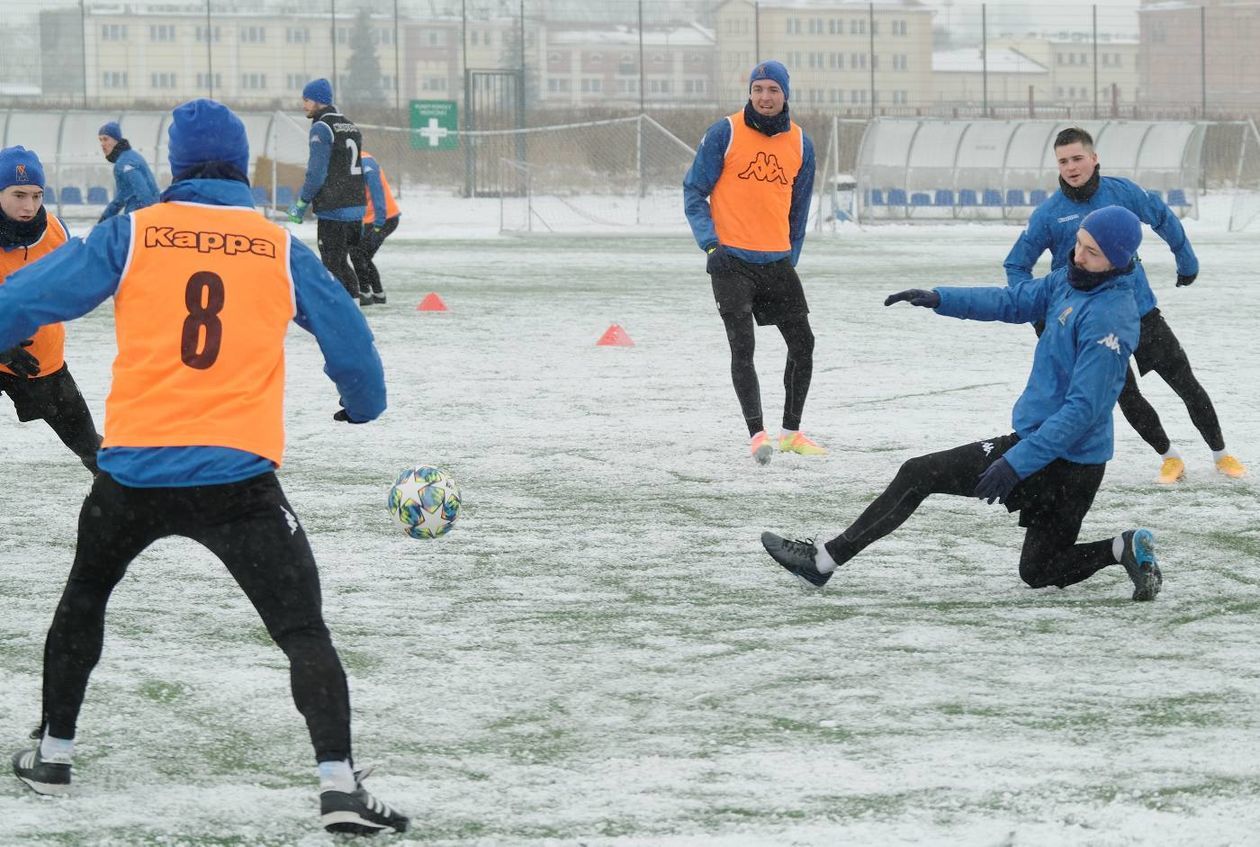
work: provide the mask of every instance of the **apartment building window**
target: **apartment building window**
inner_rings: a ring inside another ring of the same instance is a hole
[[[822,91],[817,89],[808,89],[808,100],[811,105],[815,105],[823,102]]]
[[[801,34],[801,22],[799,18],[788,18],[786,21],[786,33],[790,35],[793,34]]]
[[[470,30],[468,34],[469,38],[469,45],[474,47],[478,45],[479,41],[479,32],[476,30]]]
[[[265,27],[259,26],[245,26],[240,29],[240,41],[244,43],[265,43]]]
[[[850,57],[850,69],[865,69],[867,66],[867,54],[863,53],[853,53]]]
[[[905,54],[894,54],[892,57],[892,66],[894,70],[905,71],[908,69],[908,56]]]
[[[172,72],[158,72],[156,73],[151,73],[151,87],[155,89],[172,89],[177,87],[176,78],[176,74]]]
[[[866,103],[867,93],[865,89],[850,90],[850,103],[855,104],[862,104]]]
[[[829,55],[829,68],[839,70],[844,68],[844,54],[834,52]]]
[[[127,25],[123,24],[104,24],[101,28],[101,38],[105,41],[123,41],[127,40]]]
[[[210,75],[205,73],[198,73],[196,76],[196,87],[201,90],[210,86]],[[218,88],[222,88],[222,79],[221,74],[217,72],[213,74],[213,87]],[[298,85],[297,88],[301,88],[305,81],[303,79],[303,83]]]
[[[241,75],[241,88],[245,90],[261,90],[267,88],[266,73],[246,73]]]
[[[394,76],[389,74],[381,75],[381,86],[384,90],[389,91],[394,90],[396,85],[396,81]]]
[[[432,47],[445,46],[446,41],[445,36],[446,35],[445,31],[432,29],[427,32],[427,45]]]
[[[690,94],[696,94],[701,95],[705,93],[707,89],[706,80],[702,78],[688,79],[684,81],[685,93]]]
[[[907,21],[901,20],[895,20],[891,22],[891,31],[893,35],[902,36],[908,35]]]
[[[908,102],[908,92],[904,90],[898,90],[891,92],[893,105],[906,105]]]
[[[1115,67],[1120,67],[1122,63],[1122,55],[1117,53],[1112,55],[1112,65]]]
[[[857,18],[850,21],[850,34],[866,34],[866,18]]]
[[[808,54],[808,67],[812,69],[822,69],[824,66],[824,54],[812,52]]]
[[[1079,53],[1079,64],[1084,65],[1088,64],[1088,56],[1084,53]]]
[[[548,91],[560,93],[570,91],[570,80],[566,78],[557,78],[553,77],[548,79]]]
[[[209,33],[209,37],[212,42],[219,42],[221,37],[220,27],[216,26],[210,29],[200,25],[195,28],[195,40],[200,43],[207,42],[207,33]]]
[[[637,64],[637,58],[633,55],[628,53],[624,53],[620,55],[618,63],[618,73],[623,74],[628,74],[637,73],[638,69]]]
[[[109,71],[103,72],[102,83],[104,88],[127,88],[128,84],[127,72]]]
[[[310,32],[308,27],[286,27],[286,42],[294,44],[302,44],[310,42]]]
[[[603,53],[592,53],[586,55],[585,58],[586,63],[593,66],[598,66],[602,65],[603,59]]]
[[[445,91],[447,88],[447,77],[426,77],[421,80],[421,90],[428,91]]]
[[[597,93],[602,91],[602,80],[598,78],[587,78],[585,77],[581,79],[581,91],[584,93]]]
[[[627,93],[638,94],[638,78],[635,79],[621,79],[617,80],[617,90],[621,93]]]
[[[800,66],[802,65],[802,54],[798,51],[792,51],[787,54],[788,68]]]
[[[285,88],[290,91],[300,91],[308,80],[307,74],[291,73],[287,73],[285,77]]]
[[[161,25],[151,25],[149,28],[150,40],[157,42],[171,42],[175,41],[175,25],[171,24],[163,24]]]
[[[823,23],[822,19],[812,18],[808,22],[808,30],[809,34],[823,34]]]
[[[1064,94],[1064,90],[1062,86],[1058,86],[1056,89],[1056,97],[1063,98]]]
[[[833,104],[843,102],[843,92],[837,89],[829,89],[829,101]]]
[[[843,33],[843,22],[836,19],[830,19],[828,23],[828,33],[834,35]]]

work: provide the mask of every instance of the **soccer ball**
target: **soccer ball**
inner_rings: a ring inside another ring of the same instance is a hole
[[[459,513],[461,502],[459,490],[453,478],[442,470],[428,466],[418,466],[401,473],[390,489],[386,506],[411,537],[419,539],[428,539],[442,536],[452,529]]]

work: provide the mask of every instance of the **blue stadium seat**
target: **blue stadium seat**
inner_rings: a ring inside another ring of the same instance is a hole
[[[890,188],[888,191],[888,206],[903,206],[907,205],[907,196],[905,190],[897,188]]]
[[[1042,189],[1035,189],[1030,192],[1029,201],[1030,205],[1039,205],[1046,200],[1048,196],[1048,192]]]
[[[106,188],[99,186],[88,187],[87,198],[86,202],[91,205],[105,205],[109,203],[109,194]]]
[[[1006,206],[1025,206],[1025,197],[1023,189],[1008,189],[1006,193]]]
[[[911,194],[910,201],[910,206],[928,206],[932,205],[932,199],[930,195],[925,192],[915,192]]]
[[[958,205],[963,206],[978,206],[976,192],[971,189],[960,189],[959,194]]]
[[[868,193],[868,205],[876,206],[880,206],[884,205],[884,200],[883,191],[880,189],[871,189]]]
[[[1186,206],[1190,205],[1185,192],[1183,189],[1169,189],[1167,197],[1168,206]]]
[[[954,192],[950,189],[940,189],[935,192],[935,205],[939,207],[952,207],[954,204]]]
[[[270,193],[267,188],[260,186],[251,186],[251,192],[255,205],[262,206],[269,204],[270,200]]]
[[[982,205],[987,206],[994,207],[1003,205],[1001,191],[994,189],[985,189],[982,198]]]
[[[61,205],[83,205],[83,196],[80,188],[76,186],[66,186],[61,189],[60,198]]]
[[[292,205],[295,200],[295,194],[293,189],[288,186],[281,185],[276,187],[276,203],[277,207],[287,208]]]

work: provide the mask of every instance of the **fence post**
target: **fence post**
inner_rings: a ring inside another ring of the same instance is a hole
[[[981,3],[982,21],[982,29],[981,33],[982,39],[981,47],[982,69],[982,117],[988,117],[988,91],[987,68],[987,4]]]
[[[1097,4],[1091,6],[1092,12],[1092,27],[1093,51],[1092,61],[1093,65],[1092,72],[1092,79],[1094,111],[1094,118],[1098,119],[1100,115],[1099,108],[1098,63],[1098,38],[1097,15]]]

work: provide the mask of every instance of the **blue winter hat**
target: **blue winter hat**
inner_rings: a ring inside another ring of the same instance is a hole
[[[38,156],[33,152],[21,146],[14,146],[0,149],[0,191],[15,185],[44,188],[45,184],[44,172]]]
[[[98,136],[107,136],[117,141],[124,140],[119,123],[115,121],[111,121],[102,125],[98,130]]]
[[[172,121],[168,130],[168,155],[173,175],[177,180],[182,173],[194,167],[212,162],[222,162],[231,165],[244,176],[249,172],[249,144],[244,124],[227,106],[208,98],[199,98],[183,103],[172,110]]]
[[[789,72],[783,64],[774,60],[770,60],[758,64],[750,75],[749,83],[750,91],[752,83],[761,80],[770,80],[776,82],[783,91],[785,100],[790,99],[789,82]]]
[[[1142,240],[1141,224],[1137,216],[1129,210],[1120,206],[1112,205],[1095,210],[1086,216],[1081,224],[1081,228],[1087,231],[1094,239],[1113,267],[1121,269],[1127,267],[1132,260]]]
[[[326,78],[319,78],[310,82],[303,88],[302,95],[304,99],[308,99],[314,102],[324,104],[333,104],[333,92],[331,83]]]

